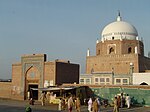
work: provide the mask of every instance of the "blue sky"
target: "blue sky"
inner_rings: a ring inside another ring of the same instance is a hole
[[[20,62],[21,56],[25,54],[30,54],[43,53],[48,55],[48,61],[52,61],[56,59],[60,59],[69,60],[73,63],[80,64],[80,72],[85,74],[86,54],[88,47],[91,51],[91,55],[95,55],[96,45],[96,40],[101,38],[101,32],[105,26],[111,22],[115,21],[119,9],[123,20],[128,22],[135,26],[138,32],[139,36],[144,39],[145,51],[146,56],[150,50],[150,44],[149,46],[150,38],[150,5],[150,0],[0,0],[0,78],[11,78],[11,68],[13,63]]]

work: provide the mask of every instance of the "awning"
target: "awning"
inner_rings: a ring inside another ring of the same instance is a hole
[[[76,88],[74,87],[50,87],[48,88],[30,88],[33,90],[48,91],[52,91],[59,90],[70,90]]]

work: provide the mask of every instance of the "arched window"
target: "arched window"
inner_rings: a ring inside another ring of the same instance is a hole
[[[98,50],[98,55],[100,55],[100,50]]]
[[[114,52],[114,48],[112,46],[109,50],[109,54],[115,53]]]
[[[129,54],[132,53],[132,48],[130,47],[129,46],[128,51]]]

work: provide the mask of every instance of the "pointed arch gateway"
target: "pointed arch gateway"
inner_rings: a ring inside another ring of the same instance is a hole
[[[22,72],[21,77],[21,87],[22,91],[21,92],[21,96],[25,99],[23,100],[27,99],[27,92],[30,87],[35,84],[35,85],[37,89],[37,85],[39,89],[40,88],[43,87],[44,75],[44,63],[46,60],[46,55],[44,54],[40,54],[36,55],[35,54],[31,55],[25,55],[21,57]],[[39,93],[38,95],[40,95]]]
[[[30,96],[29,94],[30,98],[31,98],[31,97],[35,99],[36,100],[38,100],[38,94],[39,96],[38,91],[39,90],[36,90],[32,91],[31,88],[38,88],[40,83],[39,84],[40,80],[40,73],[37,67],[33,66],[32,66],[29,68],[28,69],[25,74],[25,93],[30,92]],[[26,99],[29,97],[26,95],[25,98]]]

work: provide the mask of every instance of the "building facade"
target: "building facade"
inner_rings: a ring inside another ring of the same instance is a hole
[[[11,97],[14,99],[19,99],[23,100],[27,99],[27,92],[32,88],[42,88],[48,86],[54,86],[59,85],[65,83],[79,83],[79,65],[77,64],[73,64],[68,61],[58,60],[58,59],[54,61],[46,61],[46,55],[44,54],[34,54],[32,55],[25,55],[21,57],[21,62],[12,65],[12,82]],[[35,92],[31,94],[33,94],[34,98],[38,100],[41,93],[38,91],[33,91]]]
[[[102,29],[101,39],[96,41],[96,53],[95,57],[90,55],[90,51],[89,48],[87,52],[86,63],[86,74],[90,74],[95,75],[94,73],[98,73],[100,74],[105,73],[112,72],[113,76],[113,79],[111,75],[108,79],[112,81],[112,84],[133,84],[133,79],[132,73],[134,72],[138,73],[143,72],[150,69],[150,58],[145,56],[144,55],[144,46],[143,41],[139,39],[138,33],[135,27],[129,23],[122,20],[122,19],[119,12],[117,19],[116,20],[116,21],[109,24],[105,26],[103,30]],[[82,79],[83,74],[80,78]],[[105,78],[105,76],[102,77]]]
[[[132,75],[128,74],[129,75],[116,75],[112,72],[103,72],[105,73],[100,72],[102,73],[97,73],[85,74],[81,74],[80,77],[80,84],[93,85],[130,85],[132,81],[131,82],[132,78]]]

